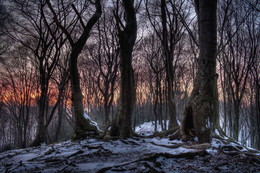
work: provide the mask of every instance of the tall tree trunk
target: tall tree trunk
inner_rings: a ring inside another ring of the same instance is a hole
[[[111,135],[113,136],[117,136],[121,137],[126,138],[131,136],[131,118],[133,110],[133,108],[135,100],[135,96],[134,77],[133,70],[131,66],[131,63],[132,55],[126,55],[125,51],[128,51],[121,48],[122,49],[120,57],[121,62],[120,63],[121,67],[120,68],[121,73],[120,90],[120,102],[119,109],[117,113],[115,122],[113,124],[111,131]]]
[[[162,128],[162,130],[166,130],[166,124],[163,123],[163,103],[162,99],[163,101],[162,94],[162,87],[160,84],[159,89],[159,114],[160,118],[158,119],[160,119],[160,123]]]
[[[37,120],[38,124],[36,134],[36,136],[34,140],[30,145],[31,146],[38,146],[42,143],[47,143],[47,139],[45,125],[45,119],[44,121],[45,116],[47,96],[48,88],[48,84],[46,84],[46,80],[45,71],[43,66],[43,62],[44,58],[43,57],[39,57],[40,64],[39,68],[40,78],[40,91],[41,91],[39,100],[38,105],[38,113]]]
[[[255,80],[255,88],[254,107],[252,104],[251,107],[253,107],[252,115],[254,115],[255,116],[251,118],[252,127],[251,127],[253,132],[252,136],[252,146],[257,149],[259,150],[260,148],[260,132],[259,134],[260,128],[260,96],[260,84],[257,75],[256,76],[254,80]]]
[[[176,118],[176,109],[174,100],[174,96],[173,77],[174,77],[173,72],[173,55],[171,43],[169,47],[168,41],[169,37],[168,39],[167,19],[166,14],[166,2],[165,0],[161,0],[161,16],[163,31],[163,37],[162,39],[165,57],[166,74],[167,86],[167,97],[169,113],[169,124],[168,129],[171,129],[177,126],[178,126],[178,124]]]
[[[210,142],[210,134],[218,125],[218,102],[217,85],[216,62],[216,48],[217,44],[216,33],[216,14],[217,0],[206,1],[204,0],[195,0],[196,11],[198,16],[199,36],[199,44],[200,52],[198,64],[198,69],[194,83],[193,90],[191,94],[190,99],[184,110],[184,115],[181,126],[181,134],[183,140],[188,140],[190,136],[190,130],[192,131],[194,129],[200,143],[206,142]]]
[[[113,121],[111,129],[111,136],[116,136],[124,138],[131,137],[132,133],[131,122],[133,109],[135,102],[136,93],[135,88],[134,72],[132,66],[132,53],[136,38],[137,31],[137,27],[136,16],[134,6],[134,0],[122,0],[125,11],[126,18],[126,22],[123,32],[118,26],[119,33],[120,55],[120,70],[121,74],[120,87],[120,96],[118,112],[117,111],[116,117]],[[116,19],[119,20],[121,19]]]
[[[54,141],[57,142],[59,140],[59,136],[61,128],[63,121],[63,117],[64,109],[63,111],[64,103],[64,99],[63,97],[58,106],[58,122],[54,137]]]
[[[234,100],[234,119],[233,124],[234,122],[233,127],[234,127],[233,132],[233,137],[237,142],[239,138],[239,129],[240,123],[239,125],[240,117],[239,109],[240,103],[236,100]]]
[[[155,94],[154,98],[155,96],[154,104],[153,113],[154,111],[154,116],[155,126],[154,131],[157,131],[158,130],[157,126],[158,116],[159,118],[158,111],[158,107],[157,109],[158,105],[159,97],[159,92],[160,82],[159,75],[157,72],[156,77],[156,83]],[[159,124],[161,124],[160,121],[160,117],[159,120]],[[150,82],[151,84],[151,81]]]
[[[74,138],[77,139],[83,138],[86,136],[85,132],[87,131],[91,131],[97,133],[95,134],[99,134],[99,131],[96,126],[95,126],[91,124],[91,120],[84,117],[83,96],[81,91],[80,82],[80,77],[78,71],[78,66],[77,64],[79,55],[81,52],[89,36],[90,28],[88,32],[86,34],[85,30],[84,32],[76,44],[72,46],[72,51],[70,57],[70,80],[71,84],[72,100],[73,114],[75,118],[75,134]]]
[[[74,50],[72,47],[72,52],[70,56],[70,77],[71,87],[72,99],[71,97],[72,102],[73,112],[75,119],[75,132],[76,138],[80,138],[84,137],[84,133],[87,129],[88,131],[88,121],[84,118],[83,113],[84,115],[84,109],[82,101],[83,97],[81,90],[80,83],[80,79],[78,71],[77,63],[77,59],[79,54],[81,50],[77,50],[75,46]]]

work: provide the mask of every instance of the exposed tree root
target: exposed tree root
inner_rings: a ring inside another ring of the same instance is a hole
[[[260,152],[256,150],[245,150],[245,147],[244,147],[237,145],[238,146],[230,145],[225,145],[220,147],[220,152],[224,154],[233,156],[236,155],[244,155],[252,158],[257,162],[260,164]]]
[[[7,158],[11,158],[17,155],[18,154],[20,153],[12,153],[10,154],[9,154],[5,156],[0,158],[0,160]]]
[[[75,167],[77,165],[73,164],[75,163],[75,161],[71,161],[73,162],[67,163],[67,165],[57,172],[65,172],[66,169],[71,166]]]
[[[84,153],[84,151],[83,150],[79,150],[75,152],[68,156],[66,157],[68,158],[79,155],[80,154]]]
[[[181,147],[185,144],[183,143],[171,145],[166,145],[158,144],[154,142],[149,142],[154,145],[163,147],[173,149]]]
[[[244,146],[243,146],[232,138],[226,136],[224,132],[223,132],[219,134],[214,133],[210,136],[213,138],[220,140],[221,143],[225,145],[221,145],[219,149],[221,153],[228,155],[232,155],[232,156],[241,154],[244,155],[250,156],[255,158],[259,160],[260,160],[260,151],[250,149]],[[233,144],[233,145],[231,144],[232,142]]]
[[[199,150],[201,151],[190,152],[182,153],[174,155],[175,154],[165,153],[154,153],[146,155],[145,156],[144,158],[135,160],[130,162],[120,164],[113,166],[106,167],[101,169],[96,172],[98,173],[102,173],[111,169],[116,168],[117,168],[131,164],[144,161],[150,161],[154,162],[155,159],[159,157],[172,158],[192,158],[198,155],[201,156],[209,155],[207,154],[209,153],[205,150]],[[146,166],[151,167],[151,165],[147,166],[149,165],[145,164]],[[156,169],[155,169],[156,171],[160,171]],[[151,168],[152,171],[154,168]]]
[[[147,154],[145,158],[139,160],[142,161],[146,161],[153,160],[157,158],[163,156],[161,157],[170,158],[192,158],[198,155],[201,156],[205,156],[209,154],[206,150],[197,150],[199,151],[188,152],[176,154],[164,153],[153,153],[148,155]]]
[[[209,143],[197,144],[182,143],[178,144],[170,145],[165,145],[157,144],[153,142],[151,142],[151,144],[159,146],[173,149],[176,148],[182,147],[188,149],[204,150],[210,148],[210,144]]]
[[[241,145],[239,143],[232,138],[227,136],[226,134],[219,134],[221,135],[215,133],[211,134],[212,139],[213,138],[220,139],[222,142],[227,144],[231,142],[238,144],[236,145]]]
[[[169,136],[169,139],[172,140],[180,140],[181,138],[180,133],[180,129],[177,129],[173,134]]]

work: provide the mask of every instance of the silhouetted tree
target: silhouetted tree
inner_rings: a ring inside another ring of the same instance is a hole
[[[132,129],[131,125],[133,108],[134,107],[136,94],[135,87],[134,72],[132,66],[132,54],[134,45],[136,40],[137,32],[136,10],[134,7],[134,0],[122,0],[122,3],[124,10],[125,21],[123,22],[119,13],[119,0],[117,0],[116,4],[115,15],[117,22],[118,33],[120,48],[120,70],[121,74],[120,83],[120,94],[119,107],[115,118],[112,123],[111,131],[111,135],[126,138],[132,136]]]
[[[82,29],[82,33],[75,39],[72,32],[76,30],[73,18],[69,26],[66,26],[67,21],[66,22],[62,21],[62,16],[60,19],[60,12],[66,16],[66,10],[64,4],[60,4],[63,11],[55,12],[53,6],[49,0],[46,0],[47,4],[53,16],[54,21],[56,24],[66,36],[69,41],[71,48],[70,58],[69,62],[70,78],[71,90],[72,98],[73,114],[75,118],[75,138],[81,138],[85,136],[85,131],[93,131],[98,134],[99,130],[92,124],[90,119],[86,119],[84,116],[84,109],[82,101],[83,97],[81,90],[80,83],[80,78],[78,70],[78,58],[88,39],[90,34],[91,30],[100,17],[102,13],[101,5],[100,0],[96,0],[94,3],[95,7],[95,11],[86,24],[82,15],[81,15],[84,10],[85,6],[83,3],[83,9],[79,12],[76,7],[73,3],[69,3],[75,14],[76,21],[80,22],[80,26]],[[92,0],[88,2],[93,3]],[[67,17],[65,20],[69,20]]]

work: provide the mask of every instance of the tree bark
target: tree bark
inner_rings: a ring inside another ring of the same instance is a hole
[[[48,82],[46,79],[46,75],[44,65],[43,66],[44,57],[38,56],[39,64],[40,83],[40,92],[41,90],[40,97],[38,103],[38,113],[37,120],[38,124],[36,133],[36,137],[32,143],[31,146],[38,146],[42,144],[43,143],[47,143],[47,138],[45,126],[45,121],[44,119],[46,114],[47,98],[48,86]]]
[[[126,23],[123,32],[118,26],[119,33],[120,55],[120,70],[121,74],[120,85],[120,95],[119,106],[116,117],[112,123],[111,132],[111,136],[115,136],[125,138],[131,137],[132,131],[131,125],[133,108],[134,107],[136,94],[135,88],[134,71],[132,67],[132,56],[133,48],[135,43],[137,32],[137,27],[136,16],[134,6],[134,0],[122,0],[125,11],[126,19]],[[116,19],[119,20],[121,19]]]
[[[202,0],[196,0],[195,2],[196,10],[198,18],[199,34],[199,43],[200,53],[198,63],[198,69],[194,83],[193,90],[191,94],[190,99],[184,110],[184,116],[182,121],[181,128],[180,132],[183,140],[188,140],[193,130],[198,137],[199,142],[210,142],[210,136],[211,132],[213,132],[215,128],[218,128],[218,116],[219,118],[218,109],[218,99],[216,65],[216,48],[217,44],[216,33],[216,14],[217,0],[208,1]]]

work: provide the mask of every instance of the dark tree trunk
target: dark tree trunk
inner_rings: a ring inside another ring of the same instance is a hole
[[[72,102],[73,112],[75,119],[75,137],[78,138],[84,137],[84,132],[87,130],[88,124],[87,120],[85,119],[83,115],[84,113],[84,109],[82,100],[83,98],[80,86],[80,79],[78,71],[77,63],[78,55],[80,54],[81,50],[82,49],[77,49],[76,46],[73,46],[72,48],[72,52],[70,56],[70,77],[71,87],[72,99],[71,97]]]
[[[66,35],[70,43],[71,47],[71,52],[69,62],[71,87],[72,99],[73,114],[75,118],[75,134],[74,138],[79,139],[85,137],[85,132],[88,131],[92,131],[98,134],[100,132],[96,126],[92,125],[90,119],[86,119],[84,116],[84,109],[82,100],[83,98],[80,85],[80,77],[78,71],[78,66],[77,64],[79,55],[84,47],[87,40],[88,40],[90,32],[93,27],[98,20],[101,16],[102,12],[100,1],[101,0],[96,0],[95,2],[95,6],[96,10],[95,12],[88,21],[86,25],[82,24],[84,29],[82,34],[80,36],[76,42],[74,42],[72,37],[68,31],[66,29],[60,22],[49,0],[47,0],[47,4],[51,11],[54,16],[54,19],[57,25]],[[73,10],[78,14],[79,14],[74,5],[72,5]],[[82,20],[81,16],[78,15],[79,20],[83,21]]]
[[[158,116],[159,118],[158,114],[158,110],[157,110],[159,98],[159,92],[160,82],[159,75],[160,74],[156,73],[156,83],[155,94],[154,109],[154,116],[155,126],[154,131],[157,131],[158,130],[157,126]]]
[[[111,129],[111,136],[116,136],[124,138],[131,137],[132,133],[131,122],[133,109],[135,102],[135,97],[136,93],[135,88],[134,72],[132,66],[132,53],[136,38],[137,31],[137,27],[136,16],[134,6],[134,1],[130,0],[122,0],[125,11],[126,19],[126,23],[123,32],[118,26],[119,33],[120,55],[120,70],[121,74],[120,87],[120,95],[119,106],[118,111],[116,117],[113,121]]]
[[[216,14],[217,0],[206,1],[204,0],[196,0],[195,2],[196,10],[198,18],[199,34],[199,44],[200,52],[198,64],[198,69],[194,83],[194,87],[189,101],[184,110],[184,115],[181,126],[181,134],[183,140],[188,140],[192,134],[193,128],[195,131],[195,133],[198,137],[199,142],[210,142],[210,133],[216,128],[218,128],[218,116],[219,118],[218,109],[217,79],[216,68],[216,48],[217,44],[216,35]]]
[[[105,123],[108,124],[110,123],[110,117],[109,119],[110,111],[110,107],[106,104],[104,104],[105,118]],[[108,102],[106,100],[105,98],[105,102]]]
[[[85,131],[94,131],[95,133],[99,133],[99,132],[96,126],[91,125],[90,120],[85,118],[83,114],[84,114],[84,109],[82,100],[83,98],[80,85],[80,76],[79,76],[77,63],[78,61],[78,57],[82,50],[86,42],[89,37],[89,34],[91,30],[94,25],[98,20],[100,17],[102,12],[101,7],[100,1],[96,0],[95,4],[96,8],[96,11],[90,19],[85,27],[83,32],[82,34],[76,43],[71,45],[72,47],[72,51],[70,55],[70,67],[70,80],[71,84],[72,100],[73,112],[75,119],[75,137],[76,139],[81,138],[85,136]]]
[[[168,32],[167,25],[166,6],[166,2],[165,0],[161,0],[161,15],[163,34],[162,42],[164,50],[165,58],[166,73],[167,87],[167,98],[169,113],[169,124],[168,129],[172,129],[178,126],[178,124],[176,118],[176,109],[174,99],[174,91],[173,82],[174,78],[173,69],[173,52],[172,43],[168,44],[169,37]]]
[[[90,33],[91,28],[88,28],[87,32],[86,29],[76,44],[72,45],[72,51],[70,57],[70,67],[70,76],[72,99],[73,114],[75,118],[75,139],[85,138],[85,132],[88,131],[92,131],[96,133],[96,134],[100,133],[96,126],[94,126],[90,123],[90,119],[86,119],[84,116],[83,97],[81,90],[80,83],[80,77],[78,71],[78,67],[77,63],[78,61],[78,57],[82,50],[89,36],[89,31]]]
[[[40,97],[38,103],[38,113],[37,120],[38,124],[35,138],[31,145],[32,146],[38,146],[42,143],[47,143],[47,139],[45,125],[45,119],[44,121],[46,110],[46,106],[48,86],[46,79],[45,69],[43,65],[43,63],[44,57],[38,57],[38,58],[40,62],[39,68],[40,80],[40,92],[41,90]]]
[[[253,147],[259,150],[260,148],[260,132],[259,134],[260,128],[260,93],[260,82],[258,77],[259,76],[255,75],[255,79],[254,80],[255,84],[254,85],[255,93],[254,97],[252,96],[253,97],[251,103],[252,114],[251,112],[252,116],[253,115],[251,119],[251,129],[252,133],[251,135],[252,137],[251,142]],[[257,69],[256,67],[255,69]],[[257,74],[257,72],[255,73]],[[253,100],[254,98],[254,102]]]
[[[23,121],[24,126],[23,137],[24,140],[23,141],[22,148],[25,148],[27,145],[27,130],[29,122],[30,107],[30,106],[28,103],[25,107],[26,110],[25,115],[25,119]],[[28,100],[28,96],[27,98],[27,103],[31,102]]]
[[[235,100],[234,101],[234,119],[233,124],[234,122],[233,127],[234,127],[233,132],[233,137],[237,142],[239,138],[239,134],[240,118],[240,112],[239,114],[240,107],[239,109],[240,105],[239,101]]]
[[[162,129],[162,130],[166,130],[166,123],[163,122],[163,104],[162,91],[162,87],[160,84],[159,89],[159,108],[160,122]]]
[[[61,128],[63,121],[63,113],[64,113],[63,109],[64,105],[64,102],[63,97],[58,106],[58,122],[54,137],[54,141],[57,142],[59,140],[59,136]]]

